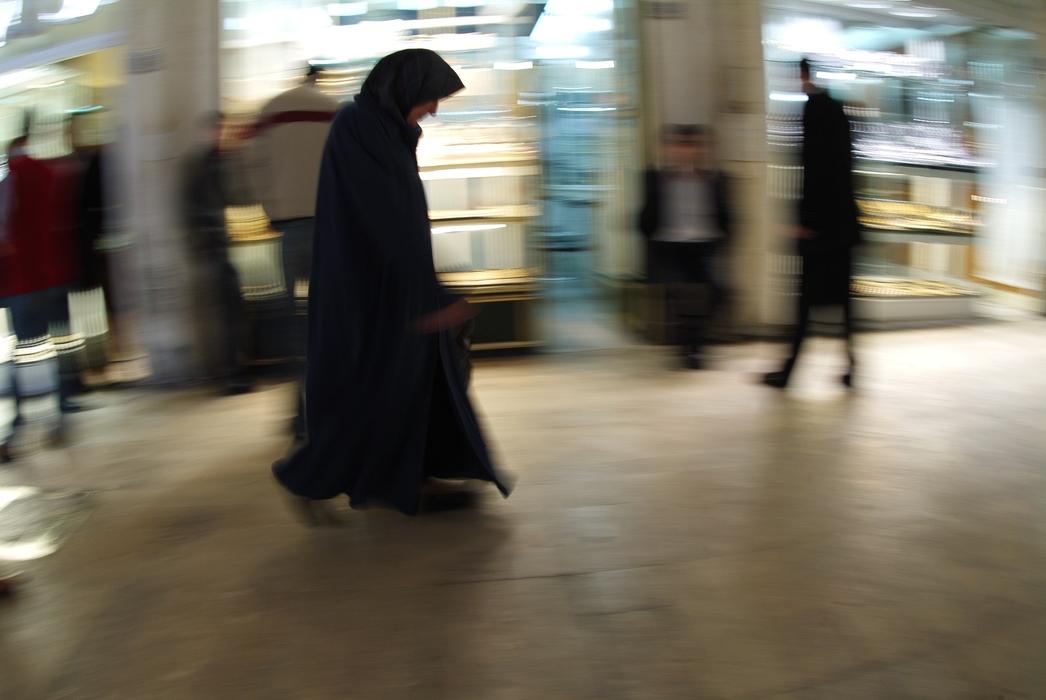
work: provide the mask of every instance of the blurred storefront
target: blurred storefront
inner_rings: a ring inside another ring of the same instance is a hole
[[[813,63],[814,81],[844,103],[853,125],[855,182],[863,232],[853,286],[856,315],[868,325],[884,327],[954,321],[973,317],[979,296],[1030,309],[1041,304],[1046,266],[1046,174],[1044,72],[1038,35],[1027,29],[1042,17],[1025,13],[1013,3],[997,3],[983,13],[967,2],[957,9],[891,1],[836,4],[770,0],[764,11],[764,39],[769,148],[768,187],[778,225],[783,228],[789,221],[803,181],[797,159],[803,102],[796,61],[805,54]],[[787,319],[794,261],[783,245],[772,255],[778,318]]]
[[[659,164],[658,135],[664,123],[700,123],[713,127],[715,160],[729,176],[735,227],[731,249],[732,318],[737,331],[754,335],[790,322],[795,264],[786,235],[799,183],[794,142],[801,106],[795,60],[810,54],[821,82],[847,104],[858,133],[858,182],[866,233],[856,288],[869,321],[937,321],[967,313],[978,295],[1030,306],[1042,303],[1044,257],[1043,9],[1032,0],[942,0],[950,9],[899,0],[665,0],[358,0],[0,0],[0,142],[7,142],[31,119],[32,148],[39,157],[60,158],[72,149],[66,117],[78,112],[86,141],[110,152],[112,204],[105,237],[124,320],[104,319],[129,340],[117,352],[147,368],[155,381],[179,382],[207,375],[212,334],[179,209],[182,158],[191,147],[197,115],[220,108],[228,115],[227,152],[242,174],[230,218],[234,259],[259,318],[283,295],[308,293],[304,281],[283,279],[279,271],[280,241],[257,211],[244,137],[265,101],[296,83],[310,62],[325,69],[319,87],[340,101],[351,100],[377,58],[401,48],[428,47],[446,56],[468,87],[426,122],[419,157],[433,221],[433,249],[443,280],[486,306],[477,329],[476,345],[492,349],[540,346],[596,326],[650,333],[659,312],[643,282],[643,242],[635,227],[643,169]],[[279,361],[281,350],[258,337],[257,359]]]
[[[54,285],[57,300],[68,307],[68,317],[49,323],[46,337],[15,339],[11,314],[0,308],[0,397],[0,442],[6,442],[13,410],[13,384],[37,386],[29,395],[22,395],[22,419],[28,424],[49,422],[58,413],[58,396],[44,390],[58,380],[48,368],[59,367],[63,380],[78,376],[88,386],[140,379],[150,373],[136,337],[129,307],[115,303],[115,297],[127,298],[121,285],[124,275],[109,273],[127,267],[131,236],[120,200],[122,169],[116,141],[126,76],[126,27],[120,3],[114,1],[26,0],[0,3],[0,141],[5,147],[0,158],[0,181],[8,177],[7,146],[14,138],[27,134],[29,154],[47,164],[49,193],[29,193],[49,203],[46,216],[57,232],[49,249],[56,258],[33,266],[53,271],[54,279],[46,283],[30,280],[15,287],[39,293],[36,284]],[[80,207],[90,211],[92,225],[83,225]],[[84,197],[83,188],[89,180],[95,198]],[[90,242],[82,240],[89,228]]]
[[[222,3],[221,68],[222,103],[233,124],[249,124],[266,99],[295,84],[309,63],[325,68],[318,87],[342,102],[353,98],[371,66],[382,56],[403,48],[422,47],[439,51],[460,73],[467,90],[442,104],[438,115],[428,120],[418,154],[431,212],[435,263],[445,282],[485,306],[477,322],[476,348],[517,348],[542,345],[558,331],[547,323],[547,306],[592,303],[619,289],[643,265],[633,228],[640,158],[635,3],[625,0],[567,0],[539,3],[498,0],[392,0],[334,3],[287,0],[240,0]],[[241,266],[270,257],[247,251],[268,243],[261,237],[239,241]]]

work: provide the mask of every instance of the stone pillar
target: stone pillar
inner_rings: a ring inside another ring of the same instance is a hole
[[[200,376],[204,370],[203,345],[195,328],[193,269],[180,215],[180,165],[193,137],[193,121],[201,112],[219,108],[219,0],[126,0],[127,23],[130,28],[128,85],[126,91],[123,155],[127,181],[128,223],[133,233],[133,246],[129,249],[124,272],[129,274],[129,292],[135,298],[140,336],[151,361],[154,381],[160,383],[183,382]]]
[[[652,165],[658,163],[658,134],[663,123],[705,123],[713,126],[716,139],[715,149],[719,166],[731,177],[734,230],[732,283],[737,293],[734,312],[738,332],[759,333],[770,320],[766,296],[769,211],[766,190],[765,102],[761,26],[761,3],[756,0],[681,0],[674,2],[643,2],[642,26],[646,161]]]
[[[767,254],[772,242],[766,181],[767,171],[764,70],[762,43],[762,7],[759,0],[734,0],[716,3],[712,21],[717,61],[716,75],[720,97],[716,118],[717,130],[720,134],[720,159],[723,169],[731,176],[734,212],[733,278],[737,296],[735,319],[739,331],[746,334],[761,334],[771,321],[768,300]]]

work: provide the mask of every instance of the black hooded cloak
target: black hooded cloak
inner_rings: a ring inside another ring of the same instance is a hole
[[[310,499],[327,499],[346,492],[355,507],[375,498],[411,515],[417,512],[421,487],[426,477],[479,479],[494,482],[506,497],[509,490],[498,480],[468,396],[452,330],[424,334],[416,328],[418,320],[457,301],[439,284],[433,262],[427,204],[415,157],[421,129],[405,121],[412,107],[454,94],[464,87],[452,68],[433,51],[414,49],[386,56],[374,67],[354,102],[341,109],[333,121],[321,165],[309,296],[306,389],[307,441],[293,455],[273,465],[276,478],[291,492]]]

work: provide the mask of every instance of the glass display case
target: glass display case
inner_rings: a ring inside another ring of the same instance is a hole
[[[811,62],[814,81],[842,103],[851,121],[854,183],[862,240],[855,256],[853,291],[855,317],[871,325],[918,324],[966,319],[976,314],[976,298],[1001,289],[1027,295],[1038,294],[1042,273],[1020,273],[1041,264],[1042,253],[1029,243],[1018,257],[1013,241],[1038,237],[1033,212],[1041,217],[1041,179],[1042,167],[1041,138],[1031,124],[1039,123],[1040,106],[1027,99],[1035,77],[1022,73],[1021,41],[968,27],[947,36],[934,35],[936,28],[909,31],[909,40],[897,40],[895,50],[865,50],[848,44],[846,23],[822,21],[823,32],[834,27],[833,50],[801,51],[801,41],[769,41],[765,50],[768,91],[768,140],[772,157],[769,174],[770,196],[783,202],[782,219],[801,193],[802,173],[798,158],[802,138],[801,117],[805,97],[800,90],[797,60],[805,54]],[[770,35],[785,38],[801,21],[779,18]],[[1006,139],[1008,120],[1020,128],[1019,137]],[[1023,193],[1022,203],[1015,208],[1017,194]],[[878,33],[889,39],[888,27]]]
[[[596,277],[617,278],[635,270],[642,260],[632,225],[636,193],[638,149],[635,91],[634,0],[519,2],[511,0],[437,0],[422,3],[381,0],[365,3],[329,3],[316,0],[242,0],[222,5],[222,104],[235,132],[250,133],[253,117],[268,98],[294,85],[308,63],[324,67],[317,86],[342,103],[352,99],[379,57],[404,48],[429,48],[441,54],[459,74],[467,89],[441,104],[438,114],[424,121],[418,159],[430,211],[434,261],[442,282],[483,307],[476,321],[474,349],[532,348],[548,341],[551,325],[540,309],[558,301],[557,290],[582,296],[590,293],[588,281]]]
[[[477,317],[473,347],[478,350],[533,347],[542,343],[536,325],[534,306],[539,298],[542,261],[531,240],[533,223],[540,212],[536,194],[541,172],[534,143],[534,117],[519,106],[470,105],[462,98],[450,99],[427,129],[417,152],[432,224],[433,257],[437,272],[446,286],[481,305],[482,313]],[[481,74],[495,69],[461,70],[464,80],[483,81]]]

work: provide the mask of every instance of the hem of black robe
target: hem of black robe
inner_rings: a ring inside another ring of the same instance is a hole
[[[446,418],[453,422],[451,430],[445,437],[457,438],[462,444],[448,446],[461,451],[457,459],[447,460],[460,463],[447,470],[443,465],[437,470],[432,469],[432,460],[438,456],[431,454],[427,438],[420,479],[411,504],[406,503],[394,493],[382,494],[373,490],[364,497],[357,497],[353,492],[355,484],[329,496],[317,498],[313,494],[301,493],[281,477],[281,471],[293,460],[293,455],[277,461],[271,466],[274,476],[287,491],[299,497],[326,500],[346,494],[353,509],[362,509],[375,502],[388,505],[407,515],[416,515],[419,509],[421,490],[426,478],[463,479],[492,482],[506,499],[512,490],[495,472],[473,409],[469,400],[450,331],[438,333],[439,354],[432,376],[432,397],[448,401]],[[426,428],[431,434],[435,403],[430,408],[430,416]],[[308,439],[295,452],[309,449]],[[451,390],[451,382],[455,383],[456,390]],[[438,382],[445,382],[441,388]]]

